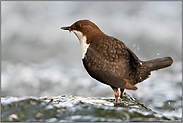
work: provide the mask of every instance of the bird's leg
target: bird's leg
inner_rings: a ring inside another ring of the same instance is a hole
[[[124,89],[120,88],[121,93],[120,96],[121,100],[123,95]]]
[[[116,105],[118,100],[119,94],[118,88],[112,87],[113,90],[115,95],[115,99],[114,106]]]

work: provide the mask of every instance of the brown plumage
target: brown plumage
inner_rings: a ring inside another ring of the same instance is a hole
[[[117,103],[119,95],[118,89],[119,87],[121,92],[120,96],[122,98],[123,93],[124,89],[136,90],[138,89],[134,85],[141,82],[149,77],[151,71],[161,69],[170,66],[173,62],[172,58],[171,57],[167,57],[155,59],[148,61],[142,61],[121,41],[113,37],[109,36],[108,36],[101,31],[95,24],[88,20],[81,20],[74,23],[74,24],[69,27],[62,27],[61,29],[72,31],[76,30],[77,31],[82,32],[82,36],[87,38],[85,43],[89,45],[83,59],[82,60],[85,68],[91,77],[103,83],[111,86],[115,93],[115,99],[114,106]]]

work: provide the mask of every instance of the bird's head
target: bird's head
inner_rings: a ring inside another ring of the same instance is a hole
[[[79,40],[84,36],[88,39],[92,39],[90,38],[95,37],[97,36],[95,35],[102,34],[104,33],[92,22],[88,20],[80,20],[76,22],[70,26],[65,27],[61,27],[61,29],[71,31],[69,32],[74,32],[76,36],[77,36]]]

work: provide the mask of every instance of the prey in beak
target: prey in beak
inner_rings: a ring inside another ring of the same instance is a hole
[[[65,30],[69,30],[70,34],[72,30],[71,31],[71,27],[61,27],[61,29]]]

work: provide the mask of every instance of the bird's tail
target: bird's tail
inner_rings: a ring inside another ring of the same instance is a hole
[[[152,59],[154,60],[146,61],[145,63],[148,68],[149,66],[150,71],[156,70],[168,67],[169,65],[170,67],[173,62],[173,59],[170,57],[163,57],[165,58]]]

